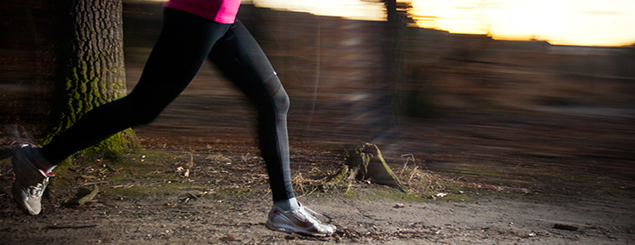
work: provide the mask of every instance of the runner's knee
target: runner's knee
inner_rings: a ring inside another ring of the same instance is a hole
[[[290,105],[290,100],[288,95],[284,89],[284,88],[280,87],[280,89],[274,94],[273,99],[273,105],[277,114],[285,114],[288,112]]]

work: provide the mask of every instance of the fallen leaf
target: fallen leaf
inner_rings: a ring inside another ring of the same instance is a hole
[[[235,238],[231,236],[229,236],[221,238],[221,240],[226,241],[235,241]]]

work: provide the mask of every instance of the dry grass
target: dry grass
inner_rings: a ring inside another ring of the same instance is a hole
[[[393,199],[420,201],[428,200],[447,199],[466,199],[466,192],[462,190],[471,185],[421,168],[419,164],[412,154],[402,155],[403,166],[399,171],[395,171],[395,173],[401,183],[408,187],[404,192],[397,189],[375,188],[380,192],[368,194],[370,196],[384,196]],[[341,178],[335,177],[342,171],[347,171],[347,167],[343,166],[339,172],[335,173],[324,173],[317,178],[306,178],[300,173],[296,174],[293,179],[294,188],[298,195],[310,195],[316,193],[329,193],[342,194],[348,196],[360,197],[360,192],[363,188],[365,193],[368,188],[377,185],[371,181],[361,181],[350,178]]]

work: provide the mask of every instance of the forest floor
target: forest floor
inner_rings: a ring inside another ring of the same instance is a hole
[[[0,243],[6,244],[265,244],[631,244],[635,242],[635,156],[632,151],[635,138],[632,118],[600,117],[546,113],[520,113],[448,111],[443,117],[409,122],[406,131],[398,139],[378,144],[395,172],[411,190],[407,193],[366,182],[353,182],[351,186],[324,186],[324,179],[336,173],[344,164],[347,146],[357,142],[347,139],[307,133],[297,126],[307,117],[298,111],[291,111],[290,116],[292,139],[292,170],[300,202],[322,214],[319,219],[337,226],[337,233],[327,238],[305,237],[270,231],[263,225],[271,205],[266,173],[253,136],[251,114],[240,105],[240,100],[221,97],[203,99],[196,96],[183,96],[167,109],[155,123],[135,129],[145,148],[115,159],[79,157],[58,168],[43,201],[44,211],[38,216],[28,216],[19,212],[12,200],[10,188],[13,178],[10,160],[0,161]],[[97,188],[96,196],[79,206],[76,199]],[[322,123],[324,133],[336,127]],[[216,113],[210,120],[204,111]]]

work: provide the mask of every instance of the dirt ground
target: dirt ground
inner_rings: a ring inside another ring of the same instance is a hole
[[[394,134],[376,141],[394,171],[403,177],[405,167],[418,169],[423,175],[417,177],[427,190],[408,194],[364,182],[354,182],[349,192],[339,189],[312,189],[310,184],[335,173],[344,165],[347,147],[368,140],[367,128],[346,123],[347,111],[328,101],[307,101],[293,97],[289,118],[292,167],[300,202],[324,215],[319,218],[338,227],[337,233],[327,238],[295,236],[267,230],[264,225],[271,204],[264,167],[254,141],[253,112],[230,86],[209,85],[210,71],[203,70],[182,96],[169,106],[154,123],[134,129],[146,150],[132,153],[120,159],[91,159],[79,157],[69,165],[58,168],[43,201],[44,209],[41,215],[32,217],[20,213],[12,201],[11,186],[14,178],[8,158],[0,162],[0,244],[292,244],[635,244],[635,211],[632,207],[635,200],[635,133],[633,111],[609,116],[585,112],[584,108],[557,108],[548,112],[543,110],[503,111],[444,110],[435,118],[406,120]],[[97,196],[82,205],[75,205],[76,197],[99,186]],[[141,66],[128,66],[128,81],[137,81]],[[5,148],[11,140],[5,132],[2,136],[2,144]]]
[[[632,118],[605,118],[568,114],[451,111],[438,118],[410,122],[402,134],[379,145],[397,173],[404,164],[403,155],[408,152],[416,161],[413,165],[435,177],[429,182],[441,186],[451,182],[455,188],[440,188],[447,196],[408,198],[406,194],[396,195],[389,188],[361,182],[353,183],[353,195],[340,191],[303,191],[299,198],[305,205],[322,214],[319,218],[338,227],[337,234],[327,238],[295,236],[267,230],[264,225],[270,204],[265,172],[253,138],[251,115],[241,100],[230,97],[201,98],[196,96],[182,96],[155,123],[135,129],[147,151],[128,154],[122,166],[104,159],[78,159],[54,178],[43,202],[45,209],[41,215],[33,217],[20,213],[12,202],[10,187],[13,178],[9,160],[1,161],[0,234],[2,244],[334,244],[631,244],[635,241],[635,212],[632,207],[635,199],[635,158],[632,151],[635,135]],[[343,165],[346,153],[344,146],[356,142],[350,139],[317,134],[310,135],[296,125],[289,130],[300,136],[292,137],[292,170],[306,179],[319,179],[334,173]],[[72,198],[84,188],[91,190],[99,186],[99,193],[85,205],[70,205]],[[300,109],[291,112],[290,122],[300,122],[306,118]],[[204,111],[217,112],[211,123]],[[322,124],[325,133],[334,125]]]
[[[593,200],[566,202],[551,202],[493,196],[469,202],[421,203],[406,203],[405,208],[394,208],[395,202],[383,200],[358,200],[347,198],[316,195],[299,199],[333,219],[329,222],[338,226],[338,231],[333,237],[319,238],[292,236],[267,230],[264,225],[269,207],[267,194],[261,193],[221,201],[203,200],[183,202],[184,195],[175,194],[163,197],[108,202],[88,208],[77,209],[59,208],[37,217],[18,216],[14,210],[2,212],[2,228],[3,244],[91,244],[102,243],[125,244],[333,244],[497,244],[633,244],[633,212],[630,204]],[[580,228],[576,231],[555,229],[553,224],[575,224]]]

